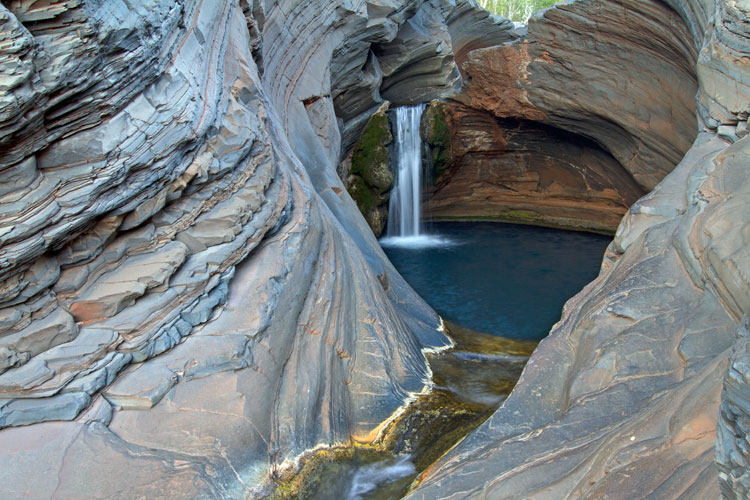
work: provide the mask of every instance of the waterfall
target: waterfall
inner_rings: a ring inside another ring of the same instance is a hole
[[[422,177],[422,142],[420,132],[421,117],[426,105],[421,104],[396,108],[395,152],[396,156],[395,167],[395,183],[390,195],[389,210],[386,237],[380,240],[382,245],[415,248],[422,248],[430,246],[451,244],[449,240],[433,235],[427,235],[422,232],[422,216],[421,203],[423,182]]]
[[[420,123],[425,104],[415,106],[399,107],[395,109],[396,121],[395,139],[396,143],[396,163],[397,167],[395,185],[391,192],[389,207],[387,233],[389,237],[417,237],[421,235],[422,144],[420,133]]]

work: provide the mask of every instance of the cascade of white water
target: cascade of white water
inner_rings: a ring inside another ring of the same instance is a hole
[[[395,138],[396,144],[397,168],[395,185],[391,192],[388,220],[387,233],[389,237],[416,237],[421,235],[421,200],[422,178],[422,163],[421,159],[422,147],[420,132],[420,120],[426,105],[422,104],[414,106],[396,107],[396,129]]]

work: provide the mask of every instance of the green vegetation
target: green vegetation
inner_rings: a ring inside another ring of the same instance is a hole
[[[509,217],[540,217],[540,214],[530,212],[515,210],[509,210],[504,212],[500,215],[503,215]]]
[[[432,184],[435,184],[438,178],[445,172],[451,157],[451,138],[449,126],[446,120],[443,103],[434,100],[426,111],[428,131],[426,139],[430,147],[431,156],[430,159],[430,173]]]
[[[393,141],[385,109],[381,109],[371,117],[354,148],[351,161],[351,169],[346,177],[345,186],[376,236],[380,236],[385,223],[387,211],[385,205],[388,199],[387,192],[391,189],[393,182],[393,176],[390,170],[390,155],[388,145]]]
[[[367,219],[372,210],[376,208],[378,204],[378,200],[376,195],[372,189],[368,186],[363,178],[357,175],[352,175],[349,180],[348,190],[358,207],[363,216]]]
[[[387,146],[392,140],[387,117],[384,112],[380,112],[373,115],[355,146],[352,158],[352,173],[360,176],[365,179],[369,180],[371,170],[384,167],[389,169],[389,152]],[[382,189],[386,190],[390,187],[390,183]]]
[[[275,490],[269,500],[315,500],[321,498],[337,498],[345,494],[340,488],[346,484],[339,479],[352,476],[361,466],[391,459],[400,454],[410,454],[416,469],[415,474],[381,486],[366,497],[381,499],[402,498],[410,488],[421,480],[421,474],[463,438],[488,418],[514,387],[520,372],[506,363],[507,356],[530,356],[536,346],[537,342],[517,341],[473,331],[445,322],[446,333],[456,342],[453,349],[439,353],[427,355],[436,386],[430,393],[420,395],[400,415],[387,425],[379,439],[373,444],[350,443],[329,449],[317,450],[302,458],[300,471],[289,468],[278,472],[275,477]],[[458,354],[470,352],[488,355],[479,370],[476,362]]]
[[[549,7],[559,2],[559,0],[479,0],[479,4],[484,8],[492,13],[506,17],[517,22],[527,22],[532,13],[538,10]]]

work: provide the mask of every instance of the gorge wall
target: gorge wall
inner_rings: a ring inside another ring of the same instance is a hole
[[[392,268],[335,171],[383,100],[405,104],[452,96],[464,81],[455,117],[478,122],[484,151],[471,168],[486,168],[497,138],[525,152],[551,127],[584,137],[590,171],[610,180],[586,184],[577,176],[560,199],[593,185],[607,225],[642,191],[652,191],[632,206],[608,252],[600,276],[567,304],[562,320],[534,354],[516,390],[499,411],[431,468],[410,498],[713,498],[719,493],[713,448],[724,369],[740,318],[750,310],[748,234],[748,46],[750,9],[740,0],[583,0],[561,5],[533,18],[524,38],[506,21],[490,18],[467,0],[351,0],[331,2],[288,0],[81,1],[12,0],[0,6],[0,481],[6,498],[245,498],[270,492],[275,475],[315,448],[373,441],[385,424],[431,384],[424,351],[444,349],[452,343],[438,329],[439,319]],[[742,416],[727,404],[723,450],[743,436]],[[722,463],[724,491],[735,489],[742,468],[737,451]],[[554,158],[560,165],[577,150],[567,149]],[[478,186],[470,174],[456,189]],[[606,193],[606,183],[616,183],[622,192]],[[527,189],[530,201],[543,192]]]
[[[429,158],[433,186],[425,192],[424,215],[434,219],[470,219],[497,220],[614,233],[627,208],[645,193],[617,160],[591,140],[562,130],[526,120],[500,119],[487,112],[451,101],[433,101],[425,114],[422,133],[430,147]]]
[[[607,252],[600,276],[566,304],[562,318],[533,354],[515,390],[498,411],[422,476],[422,484],[406,498],[535,498],[539,499],[586,498],[717,498],[722,490],[729,498],[742,498],[747,487],[747,419],[746,338],[741,335],[727,380],[718,440],[717,421],[726,365],[740,320],[750,309],[750,252],[748,245],[750,140],[747,136],[750,14],[747,4],[730,0],[700,2],[612,1],[596,0],[561,4],[532,18],[527,37],[515,43],[470,52],[463,68],[471,82],[459,100],[499,116],[536,121],[580,133],[609,151],[641,187],[653,190],[630,208]],[[658,182],[677,160],[677,167]]]
[[[326,2],[236,0],[46,2],[15,0],[0,6],[0,180],[0,480],[5,498],[242,498],[267,493],[273,475],[313,448],[373,441],[384,424],[431,384],[424,351],[448,347],[437,317],[391,267],[336,174],[339,156],[384,98],[406,102],[453,93],[458,81],[451,36],[473,28],[508,39],[509,22],[497,23],[465,2],[418,1]]]

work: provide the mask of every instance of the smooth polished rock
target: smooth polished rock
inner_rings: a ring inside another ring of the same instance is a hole
[[[748,161],[750,142],[728,131],[747,117],[727,96],[735,89],[746,101],[744,62],[726,57],[728,51],[746,52],[750,46],[750,31],[735,22],[737,3],[720,0],[707,5],[699,2],[578,2],[562,4],[534,17],[526,39],[510,45],[471,52],[464,67],[473,76],[465,102],[518,118],[540,121],[593,137],[619,161],[642,187],[657,186],[628,210],[606,255],[599,277],[566,303],[561,319],[531,357],[513,393],[493,416],[426,471],[408,499],[471,498],[714,498],[744,498],[744,454],[737,451],[743,414],[732,403],[741,400],[747,383],[731,369],[723,379],[738,323],[750,310],[747,237]],[[726,83],[731,92],[698,78],[698,123],[688,119],[698,52],[715,67],[732,66],[715,79],[737,78],[737,84]],[[653,95],[630,110],[619,108],[628,99],[612,98],[611,84],[635,96]],[[588,71],[597,71],[596,57],[614,57],[618,71],[601,80]],[[653,166],[667,172],[680,151],[668,151],[697,133],[697,137],[673,170],[661,180]],[[658,46],[661,54],[639,60],[640,68],[628,69],[632,55]],[[661,74],[681,74],[668,83],[650,78],[654,65],[664,65]],[[741,363],[743,344],[740,339],[730,363]],[[657,24],[669,21],[670,27],[651,38]],[[563,45],[574,51],[565,58],[557,50]],[[592,49],[599,52],[578,61],[578,55]],[[717,423],[723,383],[724,408]],[[603,39],[618,32],[615,45]],[[614,83],[623,78],[631,81],[625,87]],[[594,126],[606,114],[608,123]],[[625,140],[609,144],[620,133]],[[608,138],[615,122],[619,131]],[[712,52],[710,44],[724,44]]]
[[[659,1],[626,0],[622,1],[598,0],[594,2],[569,2],[544,11],[529,20],[528,33],[518,42],[471,51],[462,67],[469,81],[458,100],[470,106],[487,110],[502,118],[517,118],[537,121],[590,138],[612,154],[643,189],[650,190],[675,166],[690,147],[697,133],[695,95],[698,89],[696,66],[698,52],[687,23],[670,7]]]
[[[372,99],[358,105],[359,91],[340,97],[343,88],[360,79],[363,63],[373,58],[374,44],[389,44],[401,33],[388,78],[399,79],[403,94],[420,85],[419,75],[407,75],[413,42],[424,52],[419,64],[434,65],[440,93],[453,90],[456,72],[445,17],[457,8],[452,2],[321,2],[318,9],[298,0],[222,2],[73,2],[45,5],[23,0],[0,7],[0,38],[7,57],[0,58],[0,323],[0,468],[7,494],[41,498],[81,498],[93,492],[109,498],[241,498],[269,493],[273,471],[294,469],[300,456],[321,446],[374,441],[387,421],[430,384],[424,350],[448,347],[437,316],[393,270],[336,174],[346,132],[361,125],[382,100],[377,69],[359,88]],[[405,26],[427,26],[442,39],[434,42]],[[30,480],[43,468],[56,482]]]

